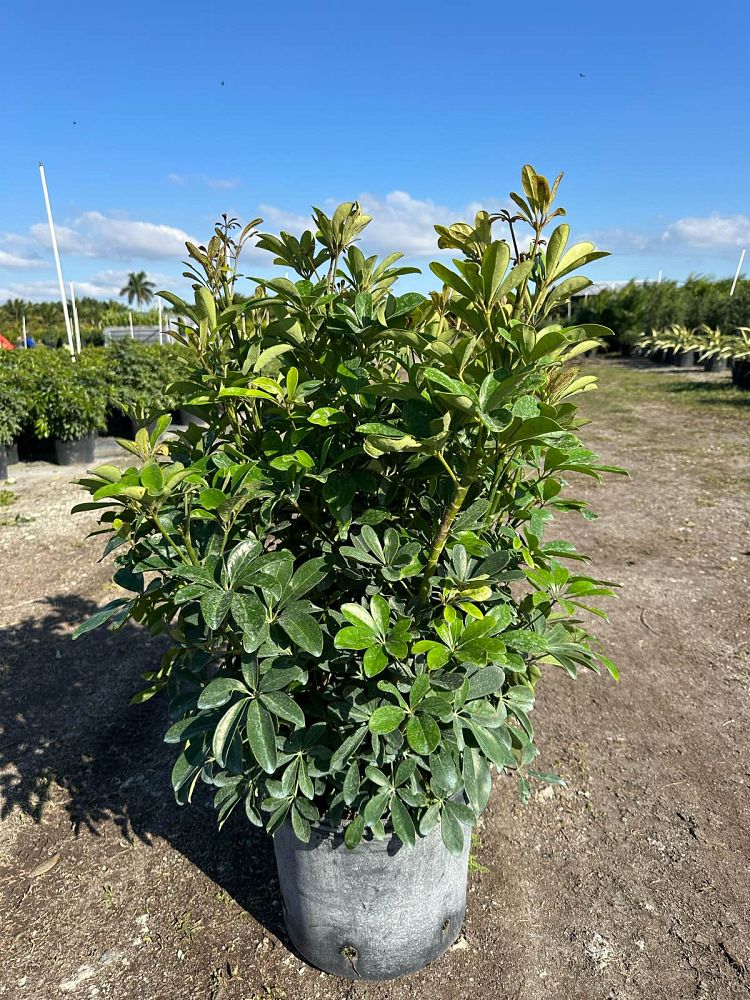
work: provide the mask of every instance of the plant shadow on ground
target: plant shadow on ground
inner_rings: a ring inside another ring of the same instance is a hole
[[[62,798],[75,836],[101,835],[103,827],[114,825],[124,839],[156,847],[161,837],[225,890],[265,928],[288,944],[279,905],[280,898],[272,842],[264,832],[252,827],[238,809],[219,834],[206,789],[196,789],[197,804],[182,809],[174,802],[169,777],[175,749],[162,743],[168,722],[161,698],[140,706],[129,705],[130,697],[142,686],[139,675],[161,655],[161,644],[130,623],[116,633],[95,632],[72,643],[71,630],[97,610],[96,603],[73,595],[46,597],[46,613],[0,631],[0,821],[19,813],[39,824]]]

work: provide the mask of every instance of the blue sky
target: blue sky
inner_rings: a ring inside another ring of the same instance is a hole
[[[37,163],[45,162],[67,280],[77,282],[80,294],[115,295],[129,270],[144,269],[162,286],[179,287],[183,238],[206,240],[219,213],[266,218],[264,229],[299,228],[308,207],[359,198],[375,217],[364,247],[383,252],[400,249],[425,270],[433,242],[432,224],[467,218],[476,208],[502,206],[525,161],[549,175],[565,170],[561,198],[576,236],[592,238],[615,254],[588,271],[595,280],[684,276],[693,271],[731,276],[741,248],[750,245],[749,189],[750,5],[732,0],[719,3],[569,2],[516,3],[385,0],[367,7],[353,2],[200,4],[193,0],[101,4],[39,0],[33,4],[5,5],[0,26],[0,301],[10,296],[57,298]],[[250,257],[246,270],[258,273],[261,259]]]

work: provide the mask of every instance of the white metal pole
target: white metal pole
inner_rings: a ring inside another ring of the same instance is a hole
[[[27,333],[26,322],[26,317],[23,313],[22,320],[22,328],[24,348],[28,349]]]
[[[662,275],[663,273],[661,268],[658,273],[657,282],[657,284],[660,284],[662,280]]]
[[[163,302],[159,301],[158,306],[158,313],[159,335],[159,344],[163,346],[163,308],[162,303]]]
[[[49,225],[53,251],[57,273],[59,290],[61,295],[62,304],[69,349],[71,356],[75,357],[70,317],[68,313],[67,302],[55,230],[43,163],[40,162],[39,167]]]
[[[129,312],[129,320],[130,338],[134,340],[134,333],[133,326],[132,313]]]
[[[737,284],[744,259],[746,251],[745,249],[742,249],[732,284],[730,292],[730,297],[733,296]]]
[[[71,304],[73,315],[76,350],[80,355],[81,349],[81,343],[79,321],[74,290],[74,284],[70,282]]]

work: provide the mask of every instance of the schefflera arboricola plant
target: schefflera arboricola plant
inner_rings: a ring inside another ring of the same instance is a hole
[[[78,628],[78,635],[109,620],[118,627],[131,618],[170,643],[136,702],[166,691],[173,723],[164,739],[179,748],[171,781],[179,803],[189,800],[199,781],[213,787],[220,823],[240,804],[251,822],[273,833],[287,819],[302,842],[318,821],[343,829],[347,847],[394,832],[406,846],[439,825],[445,845],[455,854],[489,799],[493,771],[516,774],[523,799],[533,779],[560,780],[533,769],[537,753],[530,716],[537,683],[544,669],[616,671],[588,631],[592,600],[611,594],[611,585],[578,571],[585,560],[568,541],[544,539],[547,522],[557,511],[589,514],[586,502],[565,493],[572,472],[597,479],[608,469],[579,441],[576,397],[596,384],[572,363],[608,330],[565,326],[551,319],[590,280],[572,273],[603,254],[586,242],[568,246],[569,226],[551,227],[556,186],[526,166],[516,214],[479,212],[474,223],[437,227],[438,247],[456,252],[455,260],[430,264],[441,287],[429,295],[392,293],[395,282],[416,269],[399,266],[400,253],[378,260],[356,246],[370,219],[356,202],[340,205],[330,218],[315,208],[311,231],[267,236],[224,217],[207,246],[187,245],[194,304],[162,292],[183,320],[176,338],[184,347],[185,372],[171,391],[206,424],[174,432],[166,415],[122,445],[132,456],[128,469],[102,466],[80,482],[93,496],[78,509],[97,509],[116,564],[115,582],[128,591]],[[251,298],[235,293],[241,251],[250,239],[296,280],[255,278]]]

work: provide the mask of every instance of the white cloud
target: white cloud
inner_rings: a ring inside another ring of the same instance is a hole
[[[69,225],[57,226],[57,238],[61,253],[103,259],[127,260],[140,259],[152,260],[163,259],[179,259],[185,255],[185,241],[190,240],[196,242],[189,234],[179,228],[150,222],[129,220],[105,215],[96,211],[89,211],[82,214]],[[31,226],[29,231],[31,240],[38,245],[50,247],[51,243],[48,227],[41,222]]]
[[[174,172],[167,174],[167,181],[177,186],[185,186],[193,181],[198,180],[209,188],[221,190],[232,190],[238,187],[241,183],[241,178],[231,178],[215,177],[203,174],[201,175],[186,175]]]
[[[77,300],[88,296],[101,299],[119,298],[121,289],[127,284],[128,270],[111,270],[98,271],[84,279],[73,280]],[[55,279],[34,281],[14,282],[0,287],[0,302],[15,298],[20,298],[31,301],[59,300],[59,290]],[[174,275],[149,272],[148,277],[156,286],[156,290],[165,289],[179,290],[184,284],[184,280]],[[66,292],[69,298],[69,281],[66,280]]]
[[[0,249],[0,268],[17,269],[26,269],[37,268],[46,266],[45,262],[33,255],[26,255],[22,253],[17,253]]]
[[[739,214],[724,216],[714,214],[704,217],[687,217],[670,224],[661,235],[661,242],[677,244],[693,248],[730,249],[739,248],[750,244],[750,216]]]
[[[472,222],[480,207],[495,212],[505,204],[493,201],[483,203],[473,202],[459,209],[447,207],[428,199],[418,199],[406,192],[396,190],[381,196],[363,192],[357,199],[365,212],[374,218],[362,235],[361,243],[369,250],[384,254],[400,250],[408,258],[431,256],[441,252],[437,248],[437,235],[434,229],[435,224],[449,225],[457,221]],[[264,219],[262,229],[266,231],[283,229],[298,235],[304,230],[313,228],[311,217],[289,212],[272,205],[264,204],[259,207],[259,213]],[[335,202],[327,202],[322,206],[328,213],[335,207]]]
[[[223,178],[204,176],[202,178],[205,185],[211,188],[219,190],[234,190],[240,185],[241,181],[239,178]]]

